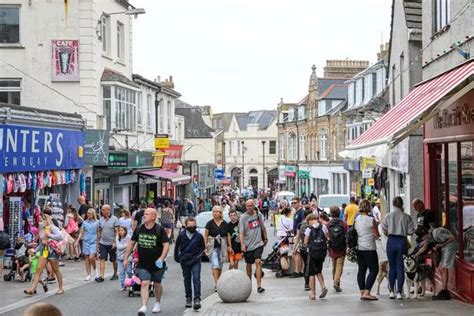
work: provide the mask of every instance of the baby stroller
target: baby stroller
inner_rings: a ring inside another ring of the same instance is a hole
[[[130,278],[127,277],[125,280],[125,285],[128,289],[128,296],[130,297],[134,297],[136,293],[140,294],[141,288],[141,283],[140,279],[136,276],[135,272],[137,268],[138,262],[138,251],[135,249],[133,253],[133,276]],[[154,297],[154,289],[153,282],[151,282],[149,288],[149,295],[150,297]]]
[[[272,251],[263,261],[263,268],[270,269],[274,272],[276,272],[275,277],[279,278],[291,275],[291,273],[288,273],[289,267],[289,259],[290,247],[292,240],[293,236],[292,232],[287,232],[287,236],[275,242],[272,247]]]
[[[10,268],[10,272],[4,275],[4,281],[8,282],[10,281],[14,281],[18,270],[22,269],[26,265],[30,265],[29,261],[28,254],[26,253],[22,255],[17,255],[13,249],[9,249],[5,251],[4,258],[4,268]],[[31,273],[29,267],[24,273],[22,282],[29,282],[32,278]]]

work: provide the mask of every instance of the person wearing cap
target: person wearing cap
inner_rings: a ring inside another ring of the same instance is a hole
[[[377,225],[378,226],[381,222],[381,214],[380,207],[381,203],[380,199],[377,199],[373,208],[372,209],[372,215],[374,218]]]

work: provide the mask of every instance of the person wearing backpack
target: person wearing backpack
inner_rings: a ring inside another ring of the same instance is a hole
[[[374,218],[368,215],[371,211],[371,205],[369,201],[364,198],[359,205],[359,215],[354,222],[354,227],[357,232],[357,254],[358,272],[357,279],[361,295],[361,300],[371,301],[378,300],[378,298],[369,294],[375,281],[379,270],[378,262],[378,258],[376,250],[376,245],[375,241],[380,237],[376,222]],[[366,277],[367,271],[369,268],[369,273]]]
[[[340,218],[340,208],[335,205],[330,207],[331,220],[328,225],[329,243],[329,256],[332,260],[332,268],[333,286],[337,293],[342,291],[340,286],[343,270],[346,253],[347,244],[346,243],[346,235],[348,228],[347,224],[342,220]]]
[[[319,298],[324,298],[327,294],[328,291],[324,283],[324,278],[322,274],[322,270],[327,251],[328,230],[326,226],[318,222],[318,217],[314,213],[307,216],[308,227],[305,232],[304,244],[307,248],[308,258],[308,264],[306,268],[306,274],[309,275],[309,280],[311,291],[309,298],[311,300],[316,300],[316,290],[315,277],[317,277],[322,290]]]

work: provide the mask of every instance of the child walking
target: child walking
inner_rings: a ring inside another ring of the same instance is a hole
[[[121,225],[118,229],[118,235],[116,238],[117,255],[118,261],[118,267],[120,287],[120,291],[125,291],[125,286],[124,284],[126,276],[131,277],[132,275],[132,261],[128,261],[127,267],[124,266],[124,257],[125,251],[130,240],[130,236],[128,234],[127,228]]]

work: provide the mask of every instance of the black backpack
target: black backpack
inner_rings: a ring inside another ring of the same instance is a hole
[[[342,250],[346,248],[346,233],[344,229],[343,222],[340,220],[335,220],[331,223],[330,223],[328,228],[329,232],[329,245],[331,249],[340,250]]]
[[[309,238],[308,248],[308,252],[311,258],[316,259],[321,259],[325,258],[327,251],[327,240],[322,228],[322,224],[317,227],[318,228],[310,227],[311,230]]]
[[[349,248],[353,248],[357,247],[358,243],[358,234],[355,228],[355,225],[354,225],[348,230],[346,238],[347,246]]]

